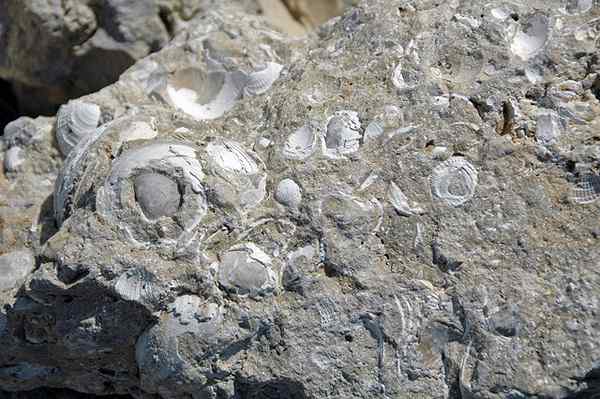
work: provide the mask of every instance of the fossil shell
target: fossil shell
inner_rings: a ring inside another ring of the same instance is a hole
[[[300,204],[302,200],[302,195],[301,190],[297,183],[291,179],[283,179],[278,185],[275,192],[275,199],[280,203],[285,206],[296,209]]]
[[[169,102],[174,106],[197,120],[207,120],[219,118],[232,108],[240,97],[247,81],[247,76],[242,72],[227,72],[222,70],[206,72],[197,68],[188,68],[177,72],[167,83],[166,92]]]
[[[232,141],[219,139],[208,144],[206,148],[206,156],[211,177],[207,183],[218,202],[231,206],[240,211],[254,207],[260,203],[266,195],[266,175],[263,171],[264,167],[256,155],[242,148],[240,144]]]
[[[561,127],[558,114],[552,110],[545,110],[538,112],[537,118],[536,137],[537,141],[544,146],[552,145],[557,143],[561,134]]]
[[[471,163],[462,157],[452,157],[434,169],[431,179],[431,187],[433,196],[451,206],[459,206],[465,203],[473,197],[478,181],[478,173]]]
[[[383,214],[383,208],[377,199],[373,198],[367,200],[349,195],[349,194],[338,192],[325,196],[321,205],[321,211],[324,224],[343,232],[347,237],[358,236],[372,233],[378,230],[382,222]]]
[[[25,160],[22,156],[22,149],[18,146],[14,146],[5,151],[4,167],[7,172],[16,172],[19,166],[23,164]]]
[[[408,198],[406,196],[394,182],[390,182],[387,193],[388,198],[390,202],[394,208],[400,215],[405,216],[410,216],[423,213],[423,210],[419,208],[412,208],[409,204]]]
[[[521,26],[517,28],[511,40],[510,47],[513,54],[514,54],[524,61],[528,60],[535,56],[544,48],[550,37],[550,22],[548,18],[542,14],[534,14],[525,20]]]
[[[357,112],[351,111],[338,111],[328,120],[326,132],[323,144],[323,151],[325,155],[331,158],[339,158],[345,155],[353,153],[359,150],[361,137],[361,124]]]
[[[249,74],[246,85],[243,92],[247,95],[253,96],[262,94],[269,90],[272,85],[279,77],[283,69],[283,65],[271,62],[268,62],[264,69]]]
[[[600,199],[600,175],[592,174],[588,174],[583,177],[572,191],[571,197],[573,201],[579,204],[589,204],[594,202]]]
[[[123,298],[127,300],[138,301],[151,301],[157,298],[158,294],[156,287],[151,274],[143,270],[135,269],[129,270],[120,275],[114,286],[114,290]]]
[[[205,175],[196,155],[196,150],[190,146],[177,143],[157,142],[127,151],[115,160],[103,186],[97,192],[97,211],[122,229],[132,242],[142,244],[175,245],[192,237],[207,210],[207,203],[203,183]],[[154,225],[161,225],[166,232],[159,237],[152,235]]]
[[[582,14],[586,13],[591,10],[593,6],[594,0],[564,0],[565,4],[565,10],[568,14],[573,15]]]
[[[60,107],[57,114],[56,137],[59,148],[64,156],[67,156],[73,148],[84,136],[88,135],[96,129],[99,123],[101,114],[100,108],[97,105],[77,100],[74,100]]]
[[[282,151],[285,158],[297,160],[303,160],[311,156],[317,150],[318,134],[316,127],[311,122],[297,130],[288,137],[285,143]]]
[[[219,284],[228,291],[240,295],[248,295],[254,297],[272,293],[278,288],[278,277],[272,269],[272,262],[270,257],[255,245],[251,243],[235,245],[222,255],[221,261],[219,267]]]

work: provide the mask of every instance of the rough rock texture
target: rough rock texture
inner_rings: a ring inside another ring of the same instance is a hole
[[[279,0],[273,0],[262,3],[258,0],[145,0],[3,0],[0,4],[0,78],[11,85],[1,85],[0,111],[14,118],[18,112],[28,115],[53,114],[58,106],[73,98],[96,91],[116,81],[121,74],[136,61],[161,48],[177,33],[184,30],[194,16],[202,15],[227,3],[236,4],[250,14],[267,13],[271,22],[283,28],[292,26],[290,33],[305,34],[307,28],[311,28],[342,12],[344,5],[340,0],[307,0],[295,1],[287,7]],[[273,7],[280,7],[280,13],[268,14]]]
[[[593,398],[600,390],[600,270],[600,190],[595,171],[600,165],[599,4],[587,0],[510,2],[366,0],[304,39],[292,39],[267,27],[262,20],[227,7],[206,14],[164,49],[135,64],[115,84],[80,100],[100,107],[102,126],[83,137],[61,166],[53,118],[20,119],[7,127],[4,140],[0,217],[2,263],[20,250],[35,254],[35,265],[16,262],[0,267],[34,269],[3,280],[0,293],[0,388],[11,392],[46,387],[98,394],[127,394],[140,398]],[[158,208],[148,197],[153,184],[169,211],[148,216],[148,208]]]

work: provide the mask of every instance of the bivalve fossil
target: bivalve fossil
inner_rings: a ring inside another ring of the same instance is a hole
[[[97,105],[77,100],[74,100],[60,107],[57,114],[56,131],[56,137],[60,151],[64,156],[68,155],[75,145],[81,141],[82,137],[88,135],[96,129],[100,121],[101,111]]]
[[[279,282],[277,275],[272,268],[272,262],[271,258],[253,243],[247,243],[234,246],[222,255],[219,267],[219,282],[222,287],[228,291],[240,295],[248,295],[252,297],[260,296],[272,293],[277,290]]]
[[[344,110],[336,112],[328,121],[327,124],[326,133],[323,142],[323,151],[325,155],[331,158],[339,158],[358,151],[360,146],[361,135],[361,123],[357,112]]]
[[[388,199],[398,214],[405,216],[412,216],[416,214],[420,214],[424,211],[420,208],[414,208],[410,206],[408,199],[404,193],[400,189],[393,181],[388,185],[387,195]]]
[[[287,139],[284,144],[282,152],[284,157],[293,160],[303,160],[313,155],[317,148],[318,140],[318,130],[314,123],[308,123],[291,134]]]
[[[528,17],[521,26],[517,26],[510,43],[511,52],[524,61],[527,61],[536,55],[544,48],[550,37],[551,26],[548,17],[542,14],[535,14]]]
[[[249,74],[244,90],[244,95],[254,96],[262,94],[269,90],[273,84],[279,77],[284,66],[273,62],[268,62],[264,68],[255,72]]]
[[[451,206],[459,206],[470,200],[474,195],[476,187],[478,183],[478,173],[472,164],[462,157],[453,157],[439,165],[434,169],[431,177],[431,189],[434,197]]]
[[[293,209],[297,209],[300,204],[302,200],[302,195],[301,190],[297,183],[293,180],[288,178],[282,180],[277,186],[275,193],[275,199],[283,205]]]

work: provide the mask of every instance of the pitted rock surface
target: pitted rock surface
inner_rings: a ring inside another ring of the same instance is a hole
[[[136,63],[114,84],[81,100],[101,108],[100,127],[83,135],[64,160],[56,144],[56,118],[19,119],[8,127],[2,142],[4,172],[0,178],[0,252],[5,260],[16,250],[29,250],[35,263],[12,262],[12,282],[0,285],[0,388],[6,391],[65,389],[97,395],[124,394],[139,398],[591,398],[598,393],[600,365],[600,194],[596,182],[600,165],[599,35],[600,5],[592,1],[552,0],[520,2],[365,0],[304,38],[291,38],[234,6],[198,16],[168,46]],[[155,198],[140,176],[161,176],[147,186],[171,186]]]

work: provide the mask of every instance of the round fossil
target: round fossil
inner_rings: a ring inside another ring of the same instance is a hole
[[[135,196],[143,211],[148,219],[155,220],[165,216],[172,216],[178,211],[181,201],[181,195],[177,183],[171,179],[161,174],[155,173],[146,173],[136,177],[134,183]]]
[[[435,168],[431,177],[431,187],[433,196],[451,206],[459,206],[467,202],[473,197],[478,181],[478,173],[472,164],[462,157],[452,157]]]
[[[302,200],[302,195],[301,190],[297,183],[291,179],[283,179],[278,185],[275,192],[275,199],[280,203],[285,206],[292,208],[297,208],[300,204]]]
[[[338,158],[356,152],[360,148],[361,132],[361,122],[356,111],[337,111],[328,121],[327,128],[324,140],[324,152],[326,156],[333,158]]]
[[[101,113],[100,109],[97,105],[76,100],[61,106],[57,114],[56,131],[56,137],[59,148],[64,156],[67,156],[73,148],[80,142],[82,138],[95,130],[99,124]]]
[[[300,128],[290,135],[285,142],[282,152],[284,157],[293,160],[303,160],[313,155],[317,148],[318,138],[317,130],[313,123],[309,123]]]
[[[510,47],[513,54],[514,54],[524,61],[529,60],[537,54],[544,48],[550,37],[551,28],[549,19],[544,14],[534,14],[525,20],[522,26],[517,27],[511,40]]]
[[[256,297],[274,292],[278,287],[278,280],[276,275],[272,268],[272,261],[270,257],[255,245],[251,243],[236,245],[223,254],[219,267],[219,282],[222,287],[228,291],[240,295],[248,295],[252,297]]]

